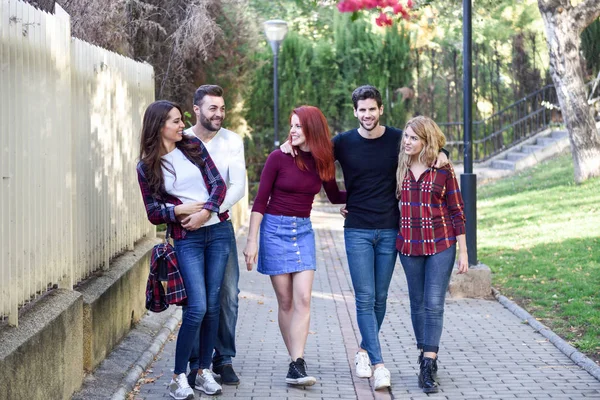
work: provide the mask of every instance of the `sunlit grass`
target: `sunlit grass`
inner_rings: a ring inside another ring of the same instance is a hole
[[[514,300],[576,347],[596,360],[600,360],[600,178],[589,180],[580,185],[574,183],[571,155],[565,155],[508,178],[478,188],[478,256],[482,262],[490,267],[493,273],[493,285],[505,295]]]

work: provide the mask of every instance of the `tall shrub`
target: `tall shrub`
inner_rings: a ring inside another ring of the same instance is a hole
[[[357,86],[369,84],[379,87],[384,97],[384,114],[383,123],[403,126],[406,112],[402,99],[394,101],[392,95],[397,88],[409,85],[412,67],[409,58],[410,40],[405,30],[379,30],[367,18],[352,22],[348,16],[335,13],[333,20],[333,35],[316,37],[291,31],[282,44],[279,55],[279,138],[282,142],[287,137],[290,111],[303,103],[320,107],[327,119],[333,134],[356,127],[357,123],[352,111],[351,93]],[[265,42],[253,59],[256,66],[249,79],[244,101],[245,105],[244,116],[252,132],[247,141],[247,162],[250,182],[257,182],[264,159],[273,148],[273,56],[269,45]]]

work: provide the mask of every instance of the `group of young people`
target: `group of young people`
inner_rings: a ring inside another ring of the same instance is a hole
[[[318,108],[305,105],[294,109],[290,116],[290,130],[287,142],[268,156],[251,213],[247,243],[243,252],[248,271],[256,264],[258,272],[269,276],[277,298],[279,327],[291,360],[285,380],[290,385],[310,386],[317,382],[316,377],[309,375],[304,356],[310,321],[311,290],[316,268],[315,243],[310,217],[314,197],[323,187],[332,204],[346,204],[339,210],[345,218],[344,235],[349,270],[356,300],[356,317],[362,339],[355,357],[355,374],[362,378],[374,377],[374,390],[391,387],[391,376],[383,361],[379,333],[385,316],[388,291],[398,253],[407,278],[413,327],[419,355],[420,369],[418,383],[425,393],[437,392],[437,356],[442,329],[445,296],[459,245],[458,274],[468,270],[463,203],[454,172],[443,149],[445,137],[433,120],[422,116],[409,119],[403,131],[379,124],[383,109],[381,94],[373,86],[361,86],[352,93],[354,112],[360,127],[331,137],[326,119]],[[144,114],[138,176],[148,216],[152,223],[165,223],[172,238],[188,297],[177,340],[174,372],[168,392],[174,399],[193,399],[193,387],[207,394],[219,394],[222,390],[214,375],[220,376],[221,384],[239,384],[239,379],[232,366],[232,359],[235,355],[235,327],[237,319],[239,270],[235,237],[227,210],[242,198],[245,188],[245,167],[243,145],[238,135],[221,127],[226,112],[222,89],[214,84],[198,87],[194,97],[195,126],[185,131],[180,107],[168,101],[158,101],[150,105]],[[346,191],[339,190],[335,178],[335,160],[342,168]]]

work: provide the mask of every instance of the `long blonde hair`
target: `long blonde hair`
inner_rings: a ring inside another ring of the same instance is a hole
[[[418,116],[409,120],[405,125],[404,132],[410,127],[424,144],[423,148],[417,157],[420,162],[428,166],[432,165],[437,158],[439,152],[446,142],[445,136],[437,124],[430,118],[423,116]],[[404,138],[401,139],[398,160],[398,165],[396,177],[397,181],[396,196],[400,198],[402,183],[411,165],[412,156],[407,155],[404,151]]]

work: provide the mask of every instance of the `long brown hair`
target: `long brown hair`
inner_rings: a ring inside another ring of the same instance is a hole
[[[143,122],[141,133],[140,152],[139,158],[143,165],[146,176],[152,195],[162,200],[166,194],[164,187],[164,178],[162,168],[163,167],[175,175],[172,164],[162,159],[162,155],[166,153],[161,135],[161,132],[167,121],[169,112],[175,107],[183,115],[181,107],[175,103],[164,100],[158,100],[149,105],[144,113]],[[188,159],[200,167],[204,166],[204,161],[201,155],[201,149],[198,143],[193,139],[189,138],[184,135],[183,139],[176,143],[176,147],[181,150]]]
[[[430,118],[423,116],[418,116],[409,120],[404,129],[404,133],[408,128],[412,128],[413,132],[423,141],[424,145],[421,151],[417,157],[419,161],[428,166],[432,165],[436,159],[441,148],[445,145],[446,141],[444,134],[436,123]],[[396,195],[400,198],[402,183],[410,167],[413,156],[407,155],[404,151],[403,138],[400,145],[396,178],[397,182]]]
[[[315,161],[318,174],[322,181],[328,181],[335,178],[335,169],[333,151],[333,147],[331,140],[330,131],[326,119],[318,107],[304,105],[294,109],[290,117],[295,114],[298,116],[306,142]],[[301,157],[294,157],[296,164],[302,171],[307,169]],[[291,144],[291,133],[287,138]]]

